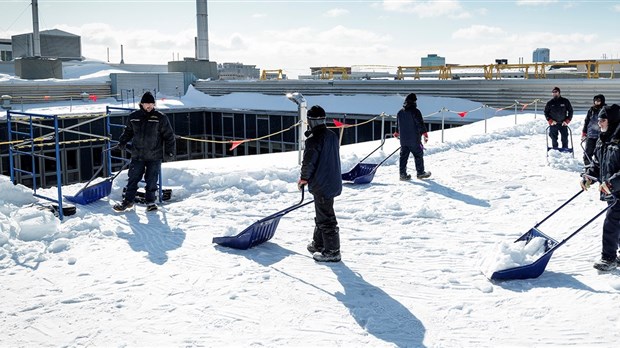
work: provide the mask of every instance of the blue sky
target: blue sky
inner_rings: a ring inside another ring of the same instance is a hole
[[[620,39],[616,23],[620,12],[620,3],[616,1],[288,1],[269,1],[213,0],[208,2],[209,18],[209,46],[210,60],[218,62],[239,62],[255,65],[262,69],[283,69],[290,75],[308,74],[310,66],[377,66],[380,71],[388,67],[420,65],[420,58],[432,52],[444,57],[449,64],[490,64],[497,58],[507,58],[510,63],[531,62],[533,50],[539,47],[550,48],[552,60],[620,58]],[[82,35],[83,56],[107,62],[109,49],[111,63],[120,62],[120,44],[124,45],[125,63],[164,63],[173,59],[194,56],[193,38],[196,34],[195,0],[106,0],[39,0],[40,30],[55,28]],[[0,0],[2,15],[0,38],[32,31],[30,0]]]

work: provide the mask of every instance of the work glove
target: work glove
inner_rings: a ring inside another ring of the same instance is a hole
[[[587,191],[590,187],[592,183],[592,181],[588,178],[584,177],[580,182],[580,185],[583,191]]]
[[[307,180],[301,179],[299,179],[297,183],[297,184],[299,191],[303,191],[304,188],[307,184],[308,183]]]
[[[610,195],[612,191],[612,186],[608,181],[604,181],[600,186],[599,189],[601,192],[607,195]]]
[[[581,140],[582,141],[584,141],[586,139],[587,135],[587,133],[583,133],[582,131]]]
[[[566,127],[566,125],[567,127],[570,121],[569,120],[565,120],[564,122],[563,120],[562,126]]]
[[[126,146],[126,144],[118,143],[116,145],[111,148],[111,150],[125,150]]]
[[[425,144],[428,142],[428,133],[426,132],[424,133],[423,134],[423,140]]]
[[[393,135],[395,138],[399,138],[399,134],[400,136],[399,132],[394,132]]]
[[[172,153],[167,153],[166,155],[165,153],[164,160],[166,162],[170,162],[174,161],[174,154]]]
[[[558,123],[554,120],[550,119],[549,121],[548,119],[548,124],[551,126],[555,125]]]

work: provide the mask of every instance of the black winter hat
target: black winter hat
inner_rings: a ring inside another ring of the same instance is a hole
[[[322,107],[318,105],[313,105],[307,112],[307,117],[308,125],[310,129],[313,129],[318,126],[325,125],[325,119],[326,115],[325,111]]]
[[[561,93],[560,88],[556,86],[556,88],[555,86],[552,90],[552,92],[556,92],[557,91],[559,93]]]
[[[409,93],[405,99],[405,102],[415,102],[417,101],[417,97],[415,93],[410,93],[410,95]]]
[[[601,101],[601,104],[605,104],[605,99],[604,95],[600,94],[593,96],[593,101],[596,101],[597,99]]]
[[[153,96],[150,91],[146,91],[148,92],[145,92],[141,99],[140,103],[150,103],[154,104],[155,102],[155,100]]]
[[[598,118],[601,119],[607,119],[609,124],[616,124],[616,125],[620,123],[620,106],[616,104],[611,104],[613,105],[603,107],[599,113]]]
[[[312,118],[325,118],[326,116],[325,110],[320,106],[318,105],[313,105],[307,112],[307,117]]]

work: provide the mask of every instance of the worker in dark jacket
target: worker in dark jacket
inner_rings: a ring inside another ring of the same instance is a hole
[[[132,207],[138,187],[138,183],[144,178],[146,184],[145,191],[145,200],[147,204],[147,211],[156,210],[155,200],[156,196],[158,176],[161,169],[162,160],[172,160],[176,148],[174,132],[166,115],[155,109],[155,100],[152,94],[148,91],[141,97],[140,109],[130,114],[126,125],[117,145],[119,149],[128,149],[131,153],[131,160],[128,173],[128,180],[122,203],[116,204],[113,208],[117,211],[123,211]],[[127,143],[131,142],[131,146]]]
[[[583,158],[585,166],[588,166],[600,134],[600,128],[598,124],[598,115],[600,111],[605,105],[605,95],[599,94],[593,97],[593,105],[588,111],[585,119],[582,132],[581,141],[585,142],[584,147],[584,154]]]
[[[400,163],[399,168],[400,176],[400,180],[411,180],[411,175],[407,174],[407,166],[409,155],[413,154],[418,179],[424,179],[431,176],[431,172],[425,171],[424,164],[422,138],[425,144],[428,140],[428,134],[420,111],[417,107],[417,97],[413,92],[406,97],[402,108],[397,115],[397,131],[394,135],[400,138]]]
[[[603,271],[609,271],[615,269],[620,263],[617,254],[620,235],[620,204],[618,200],[620,192],[620,106],[614,104],[602,108],[598,116],[598,121],[601,132],[593,154],[591,167],[586,168],[586,174],[596,178],[600,184],[599,188],[601,200],[606,201],[609,205],[603,225],[601,260],[594,263],[594,268]],[[592,182],[588,177],[584,175],[581,181],[582,189],[587,190]]]
[[[549,124],[549,133],[552,140],[552,146],[554,149],[558,149],[558,131],[561,135],[562,149],[568,149],[568,125],[572,119],[573,115],[573,109],[569,100],[561,96],[561,92],[559,87],[554,87],[552,91],[553,97],[552,99],[548,101],[545,107],[544,112],[545,117]]]
[[[313,255],[313,259],[319,262],[339,262],[341,258],[340,248],[339,229],[333,206],[335,197],[341,194],[342,188],[341,167],[339,153],[339,138],[335,133],[327,128],[325,121],[326,114],[322,107],[315,105],[307,111],[308,129],[306,136],[305,146],[298,184],[299,189],[303,190],[305,185],[308,185],[308,191],[314,195],[315,217],[315,227],[312,242],[306,247]]]

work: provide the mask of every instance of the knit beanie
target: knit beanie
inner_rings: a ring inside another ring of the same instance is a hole
[[[154,104],[155,102],[155,100],[153,96],[150,91],[146,91],[148,92],[145,92],[141,99],[140,103],[150,103]]]

